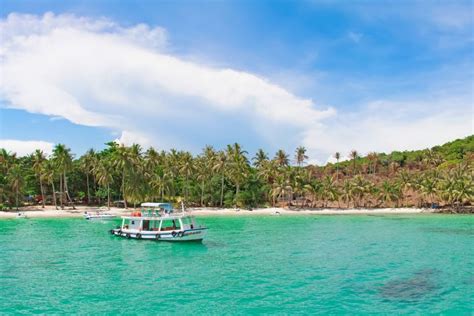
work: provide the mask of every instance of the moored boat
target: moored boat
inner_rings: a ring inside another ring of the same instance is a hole
[[[116,216],[112,214],[100,212],[93,213],[87,212],[85,212],[84,215],[83,215],[86,220],[111,220],[116,218]]]
[[[161,241],[183,242],[184,241],[202,241],[206,234],[207,228],[198,224],[193,216],[186,214],[183,209],[181,213],[175,214],[170,203],[142,203],[142,211],[134,212],[129,216],[122,216],[122,223],[120,227],[110,230],[110,233],[116,236],[127,238]]]

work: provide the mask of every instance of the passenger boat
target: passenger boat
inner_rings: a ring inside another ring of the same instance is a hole
[[[194,217],[185,213],[183,205],[182,212],[178,213],[174,212],[172,204],[168,203],[141,203],[142,211],[134,212],[129,216],[122,216],[122,223],[120,227],[110,230],[110,233],[116,236],[127,238],[162,241],[182,242],[185,241],[202,241],[206,234],[207,228],[197,224]]]
[[[89,212],[85,212],[84,215],[83,215],[86,220],[111,220],[116,218],[116,216],[112,214],[108,213],[98,212],[93,213]]]

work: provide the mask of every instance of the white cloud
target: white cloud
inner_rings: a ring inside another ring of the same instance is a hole
[[[469,105],[470,96],[456,98],[445,98],[441,100],[407,100],[403,102],[394,102],[383,100],[368,103],[359,111],[345,114],[334,119],[317,129],[311,130],[306,134],[303,143],[313,152],[324,152],[330,155],[326,162],[333,162],[332,156],[337,150],[344,158],[340,160],[346,160],[350,151],[354,149],[363,155],[373,151],[380,152],[390,152],[394,150],[414,150],[427,148],[470,135],[474,133],[473,122],[474,122],[473,109]]]
[[[0,148],[3,148],[10,152],[15,153],[19,156],[25,156],[30,154],[37,149],[41,150],[47,155],[51,155],[54,145],[54,144],[49,142],[32,140],[28,141],[13,140],[7,139],[0,139]]]
[[[3,40],[1,53],[2,67],[1,95],[8,103],[9,107],[57,117],[62,117],[76,124],[105,127],[123,131],[122,137],[126,142],[138,141],[145,144],[167,144],[180,130],[161,129],[155,126],[166,120],[174,120],[181,126],[193,125],[202,116],[210,118],[217,115],[246,117],[245,125],[237,128],[251,129],[257,132],[264,126],[275,126],[283,132],[288,128],[295,128],[302,132],[301,126],[311,126],[336,112],[331,108],[317,110],[311,99],[300,98],[266,79],[250,73],[231,69],[212,68],[172,56],[164,52],[165,31],[160,28],[152,28],[142,24],[125,29],[106,19],[95,20],[68,15],[55,15],[48,13],[42,16],[10,14],[0,25]],[[273,135],[262,133],[262,137],[271,139]]]
[[[369,102],[357,110],[350,111],[318,106],[311,99],[299,97],[277,84],[252,73],[225,68],[210,67],[195,61],[186,61],[167,52],[168,39],[165,29],[141,24],[129,27],[123,27],[108,19],[93,19],[64,14],[58,15],[48,13],[42,16],[13,14],[0,21],[1,44],[0,49],[1,72],[0,81],[0,97],[8,107],[66,119],[76,124],[103,127],[121,135],[117,140],[126,144],[137,142],[145,146],[153,145],[163,149],[174,147],[191,149],[223,139],[228,142],[250,139],[255,142],[262,142],[261,147],[281,147],[290,152],[298,145],[305,145],[313,161],[324,161],[337,150],[344,156],[353,148],[364,154],[369,151],[385,151],[422,148],[472,134],[472,88],[468,88],[470,95],[454,99],[449,94],[428,98],[422,95],[410,99]],[[354,34],[353,40],[361,39]]]

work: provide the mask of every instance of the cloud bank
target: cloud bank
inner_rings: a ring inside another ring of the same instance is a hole
[[[0,139],[0,148],[3,148],[10,152],[15,153],[19,156],[25,156],[30,154],[37,149],[42,150],[46,155],[50,155],[52,152],[54,144],[49,142],[41,141],[33,141],[35,140],[28,141],[12,140],[4,139]]]
[[[261,126],[290,127],[301,131],[301,126],[310,126],[335,113],[333,109],[317,109],[311,100],[300,98],[263,78],[247,72],[221,68],[213,68],[180,59],[165,53],[166,39],[164,30],[143,25],[124,28],[106,19],[95,20],[67,15],[55,15],[48,13],[42,16],[10,14],[0,25],[3,41],[1,53],[2,69],[1,95],[8,103],[8,107],[25,110],[29,112],[62,117],[76,124],[105,127],[122,131],[122,141],[129,143],[134,141],[147,145],[171,146],[185,144],[184,135],[179,135],[179,128],[191,125],[193,130],[199,128],[197,121],[219,115],[245,117],[245,125],[237,128],[250,128],[257,133]],[[177,127],[167,133],[171,125],[165,121],[175,121]]]
[[[49,12],[41,16],[12,13],[0,22],[1,43],[0,50],[1,71],[0,82],[0,97],[6,107],[66,119],[76,124],[104,128],[121,135],[120,140],[127,144],[137,142],[145,146],[153,145],[163,149],[174,147],[197,150],[206,144],[241,142],[246,146],[246,141],[259,142],[263,148],[283,148],[291,150],[300,144],[306,146],[314,162],[323,161],[335,151],[347,152],[354,147],[362,152],[422,148],[472,133],[472,109],[469,104],[470,96],[449,103],[438,100],[435,106],[411,99],[396,103],[390,100],[369,101],[353,112],[337,112],[334,107],[320,106],[308,98],[299,97],[281,86],[257,74],[233,69],[212,67],[172,55],[166,29],[141,24],[125,27],[105,18],[89,18],[66,14],[55,15]]]

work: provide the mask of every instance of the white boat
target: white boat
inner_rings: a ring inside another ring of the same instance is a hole
[[[183,242],[184,241],[202,241],[206,234],[207,228],[197,224],[194,217],[185,213],[183,208],[181,213],[173,214],[173,209],[171,203],[144,203],[140,205],[145,209],[138,212],[133,212],[131,216],[123,216],[121,226],[111,230],[110,233],[116,236],[127,238],[161,241]]]
[[[26,213],[22,212],[18,212],[16,218],[21,219],[26,219],[27,217]]]
[[[90,213],[92,212],[85,212],[84,215],[83,215],[86,220],[111,220],[116,218],[116,216],[112,214],[100,212]]]

